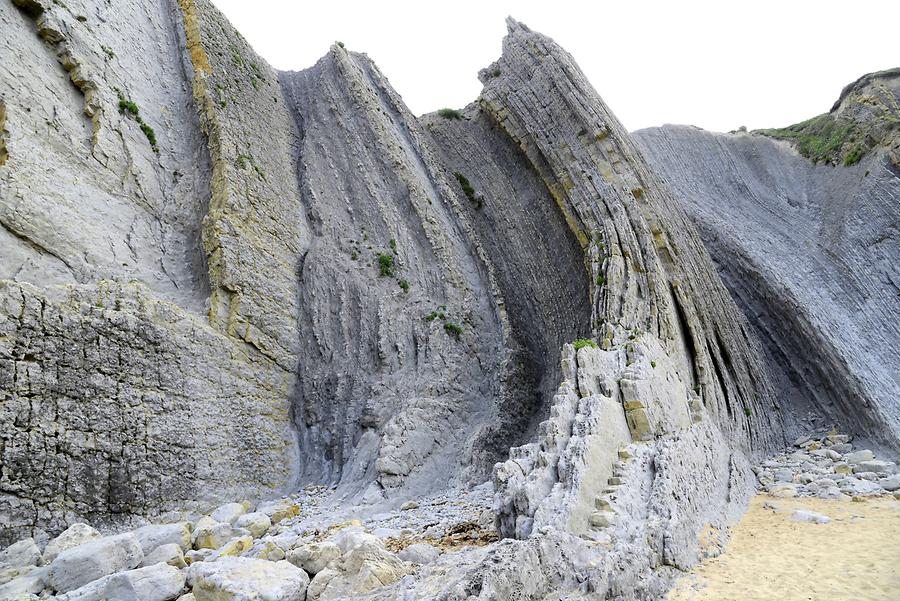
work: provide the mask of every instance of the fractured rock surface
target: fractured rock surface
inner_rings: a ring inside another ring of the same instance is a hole
[[[857,294],[868,302],[859,317],[878,338],[871,353],[848,358],[855,339],[821,345],[833,314],[801,295],[789,325],[752,311],[765,287],[744,293],[733,283],[765,261],[732,270],[719,258],[724,285],[688,214],[711,230],[683,198],[692,188],[653,171],[662,145],[632,139],[563,48],[510,19],[501,57],[480,73],[484,90],[467,108],[415,118],[372,61],[337,44],[309,70],[278,73],[266,64],[207,0],[130,1],[125,9],[86,0],[14,0],[0,5],[4,49],[20,48],[22,60],[0,65],[2,81],[23,82],[0,103],[0,543],[25,539],[2,556],[3,595],[57,594],[70,601],[118,596],[141,599],[433,599],[656,598],[702,555],[698,535],[734,523],[758,483],[782,494],[885,494],[899,487],[895,464],[838,436],[827,447],[752,470],[751,461],[784,447],[787,432],[827,420],[890,448],[896,441],[896,395],[874,360],[892,356],[892,298],[867,300],[890,289],[891,236],[870,242],[876,251],[847,255],[860,267]],[[860,163],[884,195],[870,201],[877,224],[890,222],[894,181],[876,149]],[[863,233],[822,219],[829,240],[855,248]],[[801,222],[773,220],[783,236]],[[821,175],[790,162],[810,182]],[[810,348],[826,354],[817,366]]]

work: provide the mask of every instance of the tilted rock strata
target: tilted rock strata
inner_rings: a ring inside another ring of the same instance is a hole
[[[900,413],[896,401],[900,392],[894,370],[900,359],[900,330],[894,317],[900,310],[895,262],[900,253],[896,225],[900,220],[900,178],[887,150],[877,149],[853,166],[814,165],[783,143],[752,135],[714,134],[690,127],[668,126],[639,131],[636,135],[651,163],[664,174],[700,230],[725,282],[763,342],[780,398],[793,401],[795,409],[784,414],[796,434],[827,422],[896,453],[900,447]],[[894,87],[895,98],[900,98],[900,87]]]

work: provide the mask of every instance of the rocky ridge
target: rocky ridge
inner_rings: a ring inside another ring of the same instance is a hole
[[[30,53],[28,60],[0,67],[4,79],[30,81],[1,105],[0,220],[13,243],[0,252],[0,456],[0,541],[11,543],[9,592],[75,600],[117,596],[145,599],[314,598],[635,598],[657,598],[699,555],[698,532],[732,524],[757,486],[750,462],[783,446],[795,406],[855,432],[863,428],[890,447],[894,404],[878,401],[863,411],[810,378],[790,389],[772,375],[782,334],[764,330],[765,349],[735,304],[679,200],[562,48],[512,19],[500,59],[479,73],[485,88],[472,106],[416,119],[369,58],[338,45],[304,72],[274,72],[206,0],[128,3],[127,15],[100,2],[15,0],[0,5],[0,25]],[[54,86],[47,93],[32,84],[28,63],[38,63]],[[840,382],[847,370],[837,363],[821,380]],[[146,44],[158,48],[163,65],[153,72]],[[797,351],[794,371],[811,358]],[[85,180],[58,186],[72,172]]]

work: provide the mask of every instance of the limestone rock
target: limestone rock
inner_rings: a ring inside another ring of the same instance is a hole
[[[50,564],[48,583],[55,591],[66,592],[75,589],[110,574],[133,568],[140,564],[143,556],[139,542],[133,534],[124,534],[100,538],[63,551]]]
[[[257,512],[262,513],[268,516],[274,525],[286,519],[300,515],[300,506],[287,499],[280,500],[261,503],[257,508]]]
[[[269,516],[261,512],[254,512],[241,515],[235,520],[234,525],[238,528],[242,528],[248,530],[254,538],[258,538],[264,535],[273,524]]]
[[[27,566],[36,566],[41,560],[42,556],[41,552],[33,538],[27,538],[13,544],[0,552],[0,571],[4,568],[13,568]]]
[[[312,576],[321,571],[332,562],[340,558],[342,554],[341,548],[336,544],[332,542],[325,541],[320,543],[310,543],[288,551],[286,555],[287,561],[303,569]]]
[[[161,546],[172,544],[177,544],[183,552],[190,549],[192,545],[192,528],[190,522],[177,522],[177,523],[158,525],[150,525],[144,526],[133,531],[141,546],[143,552],[147,554]]]
[[[229,503],[219,507],[210,514],[215,521],[224,523],[233,524],[243,515],[247,512],[247,506],[241,503]]]
[[[440,556],[441,552],[438,548],[426,543],[415,543],[403,549],[397,554],[400,559],[407,562],[421,565],[431,563]]]
[[[306,572],[285,561],[271,562],[258,559],[231,557],[227,557],[211,563],[207,562],[193,564],[190,568],[193,584],[193,593],[197,601],[241,601],[255,599],[262,601],[291,601],[304,598],[309,580]]]
[[[101,538],[101,534],[96,530],[88,525],[83,523],[76,523],[70,526],[56,537],[48,542],[43,553],[43,562],[47,564],[51,563],[60,553],[66,550]]]
[[[170,543],[161,545],[150,551],[145,555],[140,566],[150,566],[159,563],[164,563],[179,568],[184,568],[186,564],[182,547],[176,543]]]
[[[194,528],[193,537],[193,546],[197,549],[218,549],[230,541],[235,538],[250,533],[246,530],[236,528],[229,523],[217,522],[208,516],[198,521]]]

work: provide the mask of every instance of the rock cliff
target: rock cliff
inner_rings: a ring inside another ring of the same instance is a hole
[[[756,485],[749,461],[784,445],[786,433],[829,420],[891,448],[897,438],[896,384],[877,360],[896,356],[894,241],[896,169],[884,158],[890,127],[876,141],[833,149],[832,162],[859,147],[860,200],[839,205],[859,219],[849,228],[803,185],[831,190],[834,167],[812,167],[780,141],[736,135],[736,143],[771,150],[770,165],[803,178],[785,193],[768,175],[737,187],[758,194],[732,203],[810,207],[766,222],[769,230],[750,227],[756,213],[709,208],[733,182],[718,183],[725,144],[709,149],[708,134],[666,129],[629,136],[569,55],[550,39],[510,19],[501,57],[479,73],[484,88],[470,106],[415,118],[370,59],[336,44],[314,66],[299,72],[275,72],[207,0],[132,1],[121,6],[86,0],[13,0],[0,3],[4,50],[23,59],[0,64],[7,91],[0,104],[0,543],[30,535],[39,542],[84,519],[109,532],[174,516],[192,521],[196,532],[183,549],[144,549],[174,562],[205,564],[187,574],[198,600],[247,566],[283,573],[312,600],[369,593],[375,598],[581,598],[655,598],[700,556],[698,534],[736,520]],[[456,559],[407,572],[422,548],[398,558],[350,519],[397,525],[390,512],[461,498],[466,521],[445,529],[445,516],[396,535],[457,548]],[[787,262],[754,252],[757,236],[777,236],[786,253],[793,232],[807,222],[832,244],[824,253],[811,243]],[[871,97],[890,73],[852,86],[847,98]],[[281,492],[318,508],[298,518],[298,505],[267,502]],[[683,152],[706,157],[699,172],[670,158]],[[863,214],[878,222],[881,234],[863,231]],[[840,119],[863,123],[863,112],[846,110]],[[243,499],[196,519],[221,501]],[[96,595],[110,583],[86,583]],[[838,280],[855,266],[853,284]],[[856,351],[871,336],[871,354]]]
[[[723,278],[767,349],[766,354],[781,399],[790,399],[794,407],[784,415],[797,434],[815,425],[835,424],[896,453],[900,444],[900,413],[896,400],[900,393],[895,366],[900,358],[900,332],[895,317],[900,309],[896,263],[900,247],[897,226],[900,221],[900,153],[900,71],[869,74],[846,88],[831,111],[816,119],[836,124],[828,131],[773,141],[771,132],[792,132],[799,126],[756,133],[715,134],[690,127],[670,126],[639,131],[635,134],[651,164],[666,177],[696,224]],[[804,155],[806,149],[828,144],[838,153],[865,148],[854,162],[838,158],[833,164]]]

